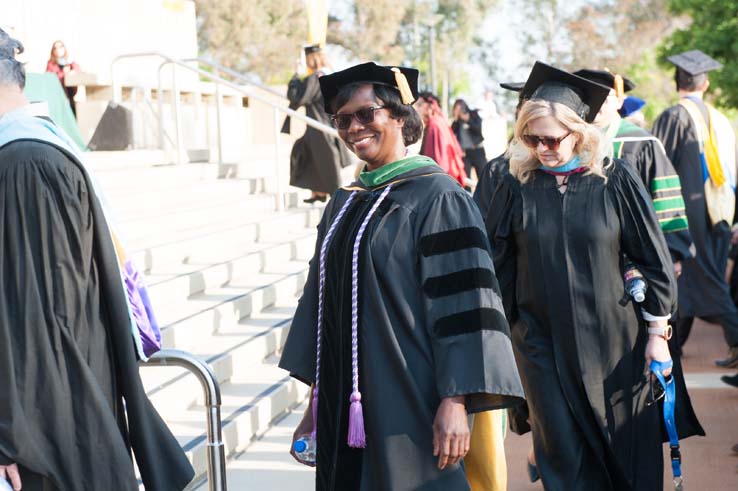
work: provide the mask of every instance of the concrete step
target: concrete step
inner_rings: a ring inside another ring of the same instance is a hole
[[[293,209],[281,214],[272,213],[260,218],[247,213],[234,219],[215,220],[204,226],[179,231],[163,236],[157,234],[143,235],[133,240],[127,237],[127,248],[135,263],[141,270],[151,273],[167,274],[178,270],[183,263],[195,266],[213,264],[233,258],[253,249],[256,243],[267,244],[279,243],[286,234],[315,233],[323,208],[316,207]]]
[[[168,270],[159,269],[148,274],[146,280],[150,293],[156,297],[158,301],[170,302],[196,294],[208,289],[217,288],[256,274],[262,273],[292,260],[305,261],[309,260],[314,250],[315,242],[315,234],[311,232],[287,237],[282,242],[270,243],[253,242],[243,245],[242,249],[246,254],[222,260],[223,256],[212,262],[189,262]]]
[[[308,394],[309,387],[297,381],[277,367],[278,357],[272,356],[262,363],[238,374],[228,382],[221,385],[223,425],[222,429],[226,455],[231,455],[244,450],[256,439],[265,434],[274,421],[284,416],[287,411],[304,401]],[[205,420],[205,408],[196,404],[188,410],[167,418],[167,423],[177,437],[191,462],[197,475],[205,474],[207,467],[206,462],[207,442],[206,435],[202,430]]]
[[[295,295],[302,287],[306,279],[308,267],[307,263],[291,262],[284,265],[281,272],[273,272],[256,274],[247,279],[238,280],[222,287],[209,289],[183,300],[172,301],[171,303],[159,302],[156,290],[151,295],[152,304],[156,307],[157,318],[162,328],[162,342],[165,347],[190,350],[218,332],[220,328],[235,324],[242,319],[273,305],[280,299],[285,299]]]
[[[284,345],[296,304],[294,296],[289,304],[271,307],[260,312],[231,326],[223,328],[217,335],[193,348],[189,351],[209,363],[220,384],[225,384],[241,373],[250,371],[281,349]],[[144,367],[141,372],[145,374],[144,385],[150,398],[160,412],[171,415],[180,413],[196,403],[203,404],[203,395],[198,381],[186,370],[174,367]]]
[[[296,426],[300,423],[307,404],[303,403],[295,408],[288,411],[283,418],[276,419],[271,427],[260,437],[254,440],[245,450],[232,457],[227,466],[227,482],[230,490],[249,491],[255,490],[266,491],[304,490],[312,489],[315,484],[315,469],[297,463],[289,453],[293,433]],[[198,491],[207,491],[207,482],[194,488]]]
[[[93,151],[85,152],[83,157],[88,168],[95,171],[117,169],[146,168],[165,164],[166,160],[165,152],[161,150],[142,150],[112,151]]]

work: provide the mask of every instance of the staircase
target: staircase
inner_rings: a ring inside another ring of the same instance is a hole
[[[186,350],[208,361],[222,386],[223,435],[227,455],[248,461],[250,445],[304,401],[308,389],[276,366],[315,246],[316,228],[323,208],[301,204],[309,192],[288,187],[285,212],[276,213],[273,189],[274,164],[262,160],[240,164],[252,176],[235,179],[219,179],[217,164],[159,165],[165,160],[162,152],[152,151],[89,153],[88,161],[113,210],[128,251],[145,274],[151,297],[162,331],[164,347]],[[202,484],[206,470],[206,432],[202,390],[196,378],[181,368],[142,367],[141,372],[148,395],[185,450],[199,476],[190,489]],[[287,168],[288,147],[281,152],[285,159],[280,168]],[[241,483],[229,489],[251,489]],[[284,448],[282,458],[289,459]]]

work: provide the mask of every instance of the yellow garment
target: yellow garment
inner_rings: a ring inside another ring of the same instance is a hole
[[[703,154],[709,177],[704,183],[706,204],[712,224],[715,225],[721,221],[726,221],[728,225],[732,223],[735,209],[735,194],[731,185],[728,181],[719,150],[719,144],[713,121],[719,115],[711,106],[707,106],[710,117],[708,126],[700,110],[694,102],[686,98],[680,99],[680,105],[686,109],[696,127],[700,144],[700,152]]]
[[[307,0],[308,32],[308,40],[309,44],[318,44],[324,47],[326,43],[327,32],[328,14],[327,0]]]
[[[475,414],[471,437],[470,449],[464,460],[467,477],[472,491],[507,491],[507,471],[504,447],[505,415],[505,410],[493,410]]]

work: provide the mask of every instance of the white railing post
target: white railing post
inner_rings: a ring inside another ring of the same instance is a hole
[[[172,85],[171,90],[173,106],[173,112],[175,128],[176,150],[177,159],[176,164],[184,164],[183,140],[180,116],[180,95],[177,82],[177,64],[172,64]]]
[[[275,157],[275,183],[276,205],[276,210],[280,212],[284,211],[285,205],[285,198],[283,193],[280,166],[280,139],[281,127],[279,123],[279,119],[280,113],[277,107],[273,107],[274,131]]]

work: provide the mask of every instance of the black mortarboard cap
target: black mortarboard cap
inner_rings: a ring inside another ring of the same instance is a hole
[[[311,54],[314,53],[319,52],[323,49],[322,48],[320,44],[313,44],[309,45],[305,45],[303,48],[304,49],[304,53],[306,56]]]
[[[0,29],[0,59],[15,59],[16,55],[22,53],[24,50],[23,45],[18,41],[10,37],[4,30]]]
[[[668,57],[667,60],[689,75],[694,76],[702,74],[717,69],[722,68],[723,65],[699,50],[690,51]]]
[[[418,97],[418,70],[412,68],[384,66],[378,65],[373,62],[366,62],[319,78],[321,90],[324,100],[324,105],[326,113],[332,113],[331,104],[342,87],[354,83],[368,83],[385,85],[397,89],[400,93],[404,104],[412,104]]]
[[[595,118],[600,108],[609,95],[610,89],[597,83],[538,61],[537,60],[521,93],[521,97],[530,100],[543,100],[562,104],[570,108],[586,122],[591,123]]]
[[[622,93],[628,92],[634,89],[636,85],[633,82],[619,74],[613,73],[607,70],[583,69],[573,72],[574,74],[605,86],[611,89],[618,91],[618,78],[622,83]]]
[[[525,85],[525,82],[503,82],[498,85],[502,88],[510,91],[519,92],[522,90]]]

